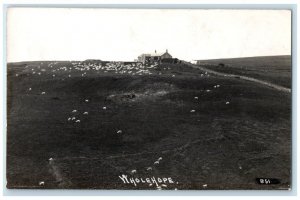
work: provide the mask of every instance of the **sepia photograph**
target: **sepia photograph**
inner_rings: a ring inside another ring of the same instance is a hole
[[[6,110],[7,129],[6,136],[6,188],[11,189],[86,189],[109,190],[291,190],[292,186],[292,11],[284,9],[153,9],[9,7],[6,14]]]

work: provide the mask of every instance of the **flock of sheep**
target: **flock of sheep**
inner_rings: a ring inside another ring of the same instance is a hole
[[[80,72],[80,76],[85,77],[89,71],[93,72],[98,71],[104,73],[126,74],[128,75],[150,75],[153,73],[151,69],[154,69],[158,67],[157,64],[148,66],[146,66],[140,63],[125,64],[120,62],[109,62],[104,64],[102,63],[94,64],[96,63],[76,62],[70,62],[72,65],[64,66],[60,63],[56,62],[46,63],[41,62],[39,66],[33,65],[35,66],[28,65],[24,68],[27,68],[27,72],[29,72],[33,75],[41,76],[43,73],[52,75],[52,77],[56,78],[60,77],[64,74],[63,79],[70,78],[73,76],[72,72],[76,71]],[[79,112],[77,109],[73,109],[70,113],[66,120],[71,123],[71,122],[78,123],[82,122],[79,114],[85,115],[89,115],[88,111],[83,111]],[[214,85],[213,88],[204,90],[204,92],[208,93],[216,89],[220,88],[220,85]],[[159,157],[152,165],[159,165],[162,160],[162,157]],[[200,74],[201,77],[205,76],[209,77],[209,75],[207,72]],[[114,133],[119,134],[123,134],[123,130],[118,130]],[[45,95],[47,91],[40,91],[40,95]],[[196,113],[197,111],[193,108],[189,113]],[[163,185],[156,188],[160,190],[163,187],[168,187],[165,185]],[[137,173],[136,169],[131,170],[131,174]],[[146,168],[147,172],[148,171],[152,170],[152,166]],[[43,180],[38,185],[43,186],[45,184]],[[108,108],[104,105],[101,109],[105,110]],[[29,87],[28,91],[34,90],[34,88]],[[200,98],[197,96],[192,97],[196,100]],[[85,99],[85,103],[89,103],[89,99]],[[225,103],[227,105],[231,102],[227,101]],[[208,186],[206,184],[202,186],[205,188]],[[162,69],[168,70],[166,67]],[[16,74],[17,78],[20,74]],[[171,77],[175,77],[174,73]],[[65,73],[58,73],[61,71]]]

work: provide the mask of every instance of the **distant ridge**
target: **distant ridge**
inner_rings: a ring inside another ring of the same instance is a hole
[[[249,57],[233,58],[215,59],[201,60],[197,60],[197,63],[200,64],[219,65],[221,63],[228,65],[251,66],[276,66],[281,65],[286,67],[291,66],[291,56],[289,55],[279,55],[277,56],[265,56]]]

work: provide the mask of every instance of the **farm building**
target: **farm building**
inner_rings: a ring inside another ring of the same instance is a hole
[[[165,51],[167,52],[161,53],[157,53],[155,49],[155,53],[151,54],[152,53],[142,54],[137,58],[138,62],[142,62],[143,64],[148,63],[152,63],[159,62],[163,59],[171,59],[172,57],[168,52],[168,50]]]

